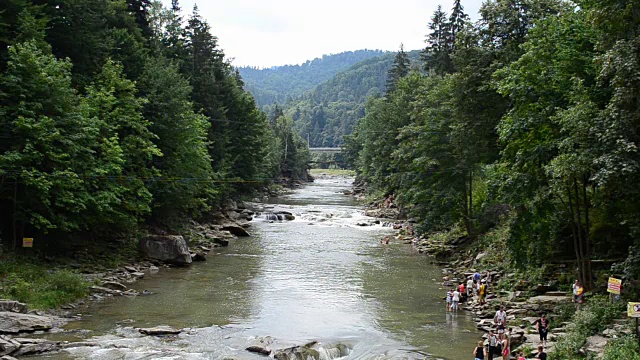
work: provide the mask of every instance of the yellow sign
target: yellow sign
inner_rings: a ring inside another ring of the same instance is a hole
[[[25,248],[31,248],[33,247],[33,243],[34,239],[32,238],[23,238],[23,245],[21,245]]]
[[[640,303],[635,303],[629,302],[628,305],[628,317],[635,318],[640,318]]]
[[[608,292],[616,295],[620,295],[621,291],[622,284],[622,280],[611,277],[610,276],[608,283]]]

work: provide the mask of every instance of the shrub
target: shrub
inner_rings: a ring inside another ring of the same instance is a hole
[[[637,338],[633,336],[625,336],[625,337],[613,340],[607,344],[602,360],[640,360],[640,345]]]

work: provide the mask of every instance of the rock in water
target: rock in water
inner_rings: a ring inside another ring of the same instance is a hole
[[[27,314],[8,312],[0,312],[0,334],[5,333],[9,333],[30,332],[40,330],[50,330],[53,326],[52,318],[48,317]]]
[[[228,231],[232,234],[241,237],[247,237],[251,235],[242,227],[238,225],[234,224],[230,224],[222,227],[221,229],[224,230]]]
[[[142,328],[138,329],[139,332],[146,335],[158,336],[163,335],[176,335],[181,333],[181,330],[174,329],[168,326],[158,326],[160,327],[148,328]]]
[[[186,242],[182,236],[166,235],[152,235],[144,237],[140,241],[140,246],[143,254],[150,258],[178,265],[186,265],[191,264],[192,260]]]
[[[250,346],[245,349],[250,352],[257,353],[268,356],[271,354],[271,350],[265,348],[260,346]]]

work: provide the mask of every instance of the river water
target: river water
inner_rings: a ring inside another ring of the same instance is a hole
[[[441,277],[441,271],[409,246],[393,240],[387,246],[378,240],[392,232],[389,228],[378,225],[362,227],[357,223],[371,223],[374,219],[363,216],[362,207],[341,192],[350,187],[350,179],[318,180],[294,192],[263,204],[267,211],[286,210],[297,216],[295,221],[274,222],[258,219],[252,220],[251,237],[235,240],[226,248],[217,248],[209,254],[207,262],[194,264],[191,268],[170,268],[148,276],[132,286],[140,291],[149,290],[153,294],[134,298],[120,297],[91,305],[82,320],[67,324],[65,333],[49,335],[52,339],[95,342],[95,346],[71,348],[60,353],[41,356],[50,359],[259,359],[265,357],[245,352],[246,346],[263,343],[273,350],[315,341],[329,350],[339,343],[349,348],[345,359],[421,359],[429,357],[457,360],[468,359],[479,336],[470,316],[464,312],[447,315],[442,298],[445,293],[434,280]],[[171,338],[143,337],[134,330],[138,327],[151,327],[160,325],[190,329],[179,336]]]

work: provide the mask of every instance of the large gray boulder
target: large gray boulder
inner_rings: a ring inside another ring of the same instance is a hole
[[[52,318],[48,317],[34,315],[10,312],[0,312],[0,334],[4,333],[13,334],[24,332],[31,332],[39,330],[50,330],[53,326]]]
[[[183,237],[178,235],[150,235],[141,239],[140,246],[142,253],[146,256],[150,258],[178,265],[187,265],[192,263],[192,261],[187,244]]]

